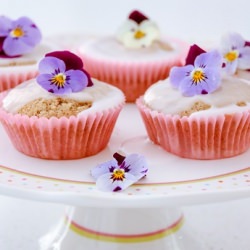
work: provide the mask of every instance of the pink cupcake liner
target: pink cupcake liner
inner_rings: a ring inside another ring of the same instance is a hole
[[[14,147],[19,151],[29,156],[46,159],[61,160],[82,158],[96,154],[106,147],[108,143],[118,116],[122,108],[123,103],[115,107],[104,111],[95,113],[80,117],[71,116],[70,118],[63,117],[59,118],[53,117],[49,119],[45,118],[29,117],[25,115],[13,114],[7,112],[1,108],[0,111],[0,120],[10,139]]]
[[[143,95],[147,88],[157,81],[165,79],[168,77],[170,69],[174,66],[179,66],[183,65],[184,60],[186,52],[187,45],[179,41],[173,40],[177,43],[183,48],[181,53],[175,57],[171,58],[167,58],[164,60],[155,60],[151,62],[127,62],[119,61],[119,57],[117,60],[100,59],[93,57],[87,53],[85,54],[79,51],[79,54],[82,58],[84,65],[85,69],[90,73],[92,77],[97,79],[108,83],[113,85],[117,87],[123,91],[126,97],[126,102],[134,102],[139,96]]]
[[[31,70],[15,71],[13,69],[13,72],[9,71],[10,72],[1,71],[0,69],[0,92],[10,89],[25,81],[36,77],[38,73],[37,69],[29,69]]]
[[[165,115],[150,109],[143,104],[143,99],[139,98],[136,103],[144,123],[149,137],[154,143],[159,145],[164,149],[169,152],[185,158],[196,159],[202,159],[206,160],[211,159],[218,159],[232,157],[244,153],[250,146],[250,113],[247,111],[240,113],[229,114],[212,117],[194,118]]]
[[[88,56],[84,56],[84,64],[86,69],[92,76],[92,77],[108,83],[113,85],[117,87],[122,90],[126,97],[126,102],[134,102],[139,96],[143,95],[147,88],[157,81],[165,79],[169,74],[171,67],[181,65],[181,60],[179,59],[174,60],[166,62],[152,63],[140,63],[134,64],[115,62],[110,62],[98,60],[92,58]]]

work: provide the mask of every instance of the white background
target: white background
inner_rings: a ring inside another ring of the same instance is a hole
[[[140,10],[158,23],[163,35],[181,38],[189,42],[196,42],[219,41],[221,36],[230,31],[240,32],[245,39],[250,40],[250,0],[227,1],[213,0],[153,0],[69,0],[0,0],[0,13],[14,19],[24,15],[29,16],[40,28],[45,36],[55,36],[59,34],[112,34],[126,17],[131,10],[136,9]],[[207,243],[207,250],[250,250],[250,219],[249,215],[250,205],[250,199],[242,200],[216,204],[207,204],[185,208],[183,208],[188,222],[192,225],[198,237],[202,237]],[[38,239],[54,226],[59,219],[63,215],[64,205],[38,202],[0,196],[0,250],[38,250]]]
[[[13,0],[0,0],[0,14],[5,14],[12,18],[16,18],[22,15],[26,15],[33,19],[41,29],[44,35],[50,35],[60,33],[76,32],[83,33],[100,33],[104,34],[108,33],[112,34],[126,17],[131,10],[136,9],[141,10],[149,17],[157,22],[163,34],[171,36],[177,37],[191,41],[216,40],[223,34],[230,31],[237,31],[250,40],[250,27],[249,29],[250,16],[249,12],[250,6],[249,0],[187,0],[95,0]]]

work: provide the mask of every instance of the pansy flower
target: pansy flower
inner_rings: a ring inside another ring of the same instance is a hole
[[[96,181],[97,188],[103,191],[114,191],[112,192],[120,191],[125,189],[146,175],[148,169],[146,160],[144,156],[137,154],[131,154],[126,156],[126,157],[118,153],[113,154],[114,159],[111,160],[98,165],[91,170],[91,174]]]
[[[136,48],[149,47],[155,40],[159,39],[160,35],[160,34],[159,30],[156,24],[143,14],[136,10],[132,12],[131,12],[127,19],[124,23],[119,29],[116,36],[117,36],[118,41],[120,41],[125,47],[132,48]]]
[[[249,42],[244,40],[242,36],[237,33],[232,33],[223,37],[221,41],[221,51],[223,58],[223,64],[225,71],[229,74],[233,74],[239,69],[245,70],[250,69],[250,44]]]
[[[187,65],[180,67],[174,67],[171,69],[169,79],[172,86],[180,90],[184,96],[192,96],[200,94],[207,94],[212,92],[216,90],[220,84],[221,74],[222,58],[219,52],[215,50],[210,52],[206,52],[200,48],[196,45],[191,46],[191,47],[186,60]]]
[[[46,54],[45,56],[40,62],[38,67],[39,69],[39,74],[36,79],[39,85],[48,91],[52,93],[61,95],[62,94],[68,94],[74,92],[78,92],[82,90],[86,87],[92,86],[93,84],[89,75],[83,68],[83,62],[79,57],[72,53],[68,51],[56,51]]]
[[[33,21],[26,17],[21,17],[14,21],[4,16],[0,16],[0,57],[13,57],[22,55],[28,53],[30,53],[37,44],[40,43],[42,37],[40,31],[34,23]]]

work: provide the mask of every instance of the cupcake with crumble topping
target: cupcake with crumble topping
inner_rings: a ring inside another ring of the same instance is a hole
[[[12,20],[5,16],[0,16],[0,92],[14,87],[20,83],[26,80],[33,78],[38,74],[37,67],[38,63],[43,56],[47,53],[54,49],[51,44],[45,42],[41,43],[42,37],[41,32],[37,26],[32,20],[27,17],[21,17],[16,20]]]
[[[15,148],[21,152],[27,155],[38,158],[61,160],[82,158],[96,154],[106,147],[108,143],[117,118],[125,101],[123,93],[117,88],[100,81],[91,78],[87,71],[83,68],[83,62],[79,57],[68,51],[56,51],[48,54],[39,62],[39,75],[35,78],[24,82],[11,90],[3,92],[0,97],[0,119],[2,124]]]
[[[186,43],[177,39],[168,37],[163,37],[156,23],[140,12],[136,10],[130,13],[127,20],[125,21],[114,35],[106,36],[90,39],[81,45],[78,50],[78,54],[83,58],[87,70],[96,78],[109,83],[119,88],[125,93],[127,102],[134,102],[139,96],[143,94],[148,87],[154,83],[167,77],[172,66],[182,65],[184,61],[186,52],[188,48]]]
[[[170,73],[170,77],[151,86],[144,95],[137,100],[137,104],[146,128],[149,137],[155,144],[159,145],[165,150],[178,156],[186,158],[207,160],[214,159],[221,159],[235,156],[243,153],[250,147],[250,115],[249,111],[250,107],[250,85],[247,81],[227,75],[223,74],[223,59],[221,53],[215,50],[206,52],[194,44],[191,48],[186,61],[186,65],[182,67],[173,67]]]

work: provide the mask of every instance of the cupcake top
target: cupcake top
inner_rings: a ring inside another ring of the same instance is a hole
[[[186,65],[182,67],[173,67],[170,72],[170,77],[151,86],[146,92],[144,96],[144,103],[150,108],[165,114],[194,117],[197,116],[212,116],[216,114],[228,114],[240,111],[249,110],[250,104],[250,83],[246,80],[233,77],[229,75],[223,75],[223,59],[221,54],[217,50],[206,52],[194,44],[190,50],[186,60]]]
[[[129,14],[128,18],[124,22],[118,29],[116,33],[110,36],[102,37],[97,37],[85,42],[79,49],[82,54],[89,55],[101,60],[105,59],[117,61],[118,60],[132,62],[137,62],[158,61],[171,60],[171,57],[176,58],[176,56],[182,53],[186,50],[186,44],[176,39],[168,38],[161,38],[160,31],[156,23],[140,12],[136,10]]]
[[[36,79],[32,79],[21,84],[9,91],[5,98],[4,97],[2,106],[7,111],[16,114],[24,114],[30,116],[46,117],[49,118],[53,116],[58,117],[64,116],[68,117],[72,115],[79,116],[83,116],[91,112],[107,110],[121,104],[124,100],[124,94],[117,88],[102,82],[90,78],[89,74],[83,69],[83,64],[80,58],[68,51],[58,51],[46,54],[45,58],[40,61],[39,66],[39,71],[40,73]]]
[[[42,36],[41,32],[37,26],[32,20],[25,16],[21,17],[16,20],[12,20],[8,17],[4,16],[0,16],[0,65],[1,69],[16,66],[29,65],[36,64],[40,58],[52,48],[47,44],[41,44]]]

